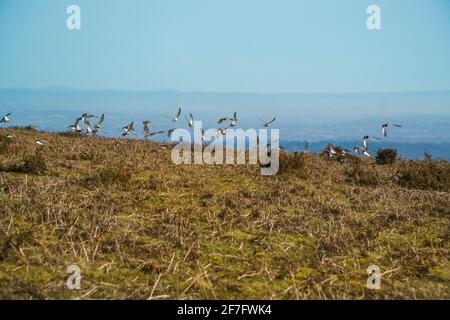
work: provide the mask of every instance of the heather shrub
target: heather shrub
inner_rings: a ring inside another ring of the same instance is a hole
[[[376,157],[376,163],[381,165],[385,165],[392,164],[396,161],[397,157],[397,151],[396,149],[392,149],[386,148],[388,149],[378,149]]]

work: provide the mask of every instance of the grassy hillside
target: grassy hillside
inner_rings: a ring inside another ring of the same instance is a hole
[[[86,137],[69,134],[45,133],[22,129],[0,129],[0,298],[41,299],[104,299],[235,299],[371,299],[390,298],[411,299],[450,298],[450,166],[448,162],[426,161],[398,161],[391,165],[377,165],[374,160],[346,159],[342,162],[326,159],[316,154],[281,154],[282,171],[276,176],[259,176],[259,166],[215,166],[173,165],[170,159],[170,146],[150,142]],[[79,291],[66,289],[66,268],[73,263],[81,267],[83,288]],[[381,290],[366,289],[367,266],[377,264],[383,272]],[[47,142],[43,150],[37,150],[34,141],[37,137]],[[15,139],[4,138],[6,132],[15,134]]]

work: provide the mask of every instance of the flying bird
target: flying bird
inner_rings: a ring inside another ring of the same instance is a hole
[[[169,129],[167,132],[168,137],[171,138],[172,134],[176,129],[177,128],[171,128],[173,129]]]
[[[186,114],[185,117],[188,123],[189,127],[193,128],[191,127],[193,127],[194,119],[192,113],[190,113],[189,116],[189,118],[187,118]]]
[[[177,113],[175,117],[171,118],[167,116],[163,116],[165,117],[171,121],[173,122],[177,122],[178,121],[181,114],[182,109],[180,108],[179,108]]]
[[[229,119],[230,121],[231,122],[229,127],[234,127],[236,126],[236,122],[238,121],[237,117],[237,113],[235,111],[233,117],[234,118]]]
[[[92,134],[94,135],[98,133],[100,130],[105,118],[105,116],[103,113],[100,118],[100,119],[97,124],[95,124],[92,130]]]
[[[228,127],[232,127],[236,126],[236,122],[238,121],[237,117],[237,113],[235,112],[234,111],[233,117],[226,117],[218,118],[220,119],[216,122],[219,124],[221,124],[226,121],[230,121],[230,126]]]
[[[372,155],[370,153],[368,148],[364,148],[358,145],[353,148],[355,149],[353,149],[356,154],[360,156],[363,155],[364,155],[368,157],[372,157]]]
[[[228,120],[230,118],[226,117],[222,117],[224,118],[220,118],[217,122],[218,124],[222,124],[223,122]]]
[[[83,119],[80,117],[76,119],[74,124],[73,124],[68,127],[70,131],[71,130],[75,132],[82,132],[82,128],[80,126],[80,121]]]
[[[201,130],[201,135],[202,141],[205,140],[206,140],[205,132],[203,128]]]
[[[145,121],[143,121],[144,129],[143,129],[145,134],[144,137],[146,140],[148,137],[152,137],[157,134],[162,134],[166,132],[164,131],[150,132],[151,121],[147,120]]]
[[[83,113],[81,116],[81,118],[86,119],[93,118],[97,118],[97,116],[87,113]]]
[[[144,138],[147,138],[149,136],[150,132],[151,121],[147,120],[145,120],[144,122],[143,120],[143,125],[144,125],[143,129],[144,133]]]
[[[92,133],[93,131],[90,121],[89,122],[88,118],[83,118],[83,121],[85,125],[85,132],[88,134]]]
[[[382,133],[385,138],[387,138],[387,129],[390,124],[388,123],[384,123],[386,124],[382,124],[381,127]],[[402,126],[397,124],[392,124],[392,126],[399,128],[403,127]]]
[[[276,119],[276,118],[275,116],[272,120],[268,121],[267,121],[260,119],[259,120],[262,124],[263,127],[269,127]]]
[[[217,129],[216,130],[217,134],[215,135],[218,137],[222,135],[225,135],[226,134],[226,130],[228,129],[224,128],[219,128]]]
[[[362,155],[364,153],[365,149],[358,145],[356,146],[355,146],[353,150],[354,150],[354,152],[358,155]]]
[[[9,116],[13,113],[9,113],[7,114],[3,117],[1,118],[0,123],[7,123],[12,121],[12,120]]]
[[[381,140],[383,139],[373,136],[371,136],[365,135],[363,138],[364,149],[367,150],[369,149],[368,144],[368,140],[372,138],[373,139],[377,140]]]
[[[135,130],[134,127],[134,122],[132,122],[126,125],[122,128],[122,136],[124,137],[130,134]]]
[[[364,150],[363,154],[368,157],[372,157],[372,154],[368,151],[370,150]]]

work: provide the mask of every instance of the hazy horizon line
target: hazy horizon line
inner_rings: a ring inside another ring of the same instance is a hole
[[[388,91],[355,91],[351,92],[347,91],[296,91],[298,92],[290,91],[269,92],[249,91],[200,91],[198,90],[188,91],[177,89],[164,89],[144,90],[122,89],[105,89],[97,88],[91,89],[71,87],[61,86],[62,87],[52,86],[47,87],[0,87],[0,91],[38,91],[61,92],[84,92],[88,93],[92,92],[131,93],[141,94],[146,93],[171,93],[194,94],[200,94],[204,93],[213,94],[244,94],[267,95],[324,95],[322,94],[335,95],[373,94],[415,94],[420,93],[424,94],[431,93],[450,93],[450,89],[420,90],[410,90]]]

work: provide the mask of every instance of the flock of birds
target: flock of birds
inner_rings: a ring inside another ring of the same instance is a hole
[[[74,123],[67,128],[71,131],[75,132],[95,135],[100,131],[106,115],[102,114],[98,122],[92,125],[90,119],[98,117],[94,115],[85,113],[76,119]],[[143,128],[144,140],[158,135],[165,134],[170,138],[172,134],[177,128],[172,128],[165,131],[153,131],[150,129],[154,126],[152,120],[145,120],[142,122]],[[228,123],[228,126],[219,128],[216,129],[217,135],[225,135],[228,128],[236,127],[238,120],[236,111],[231,117],[222,117],[218,119],[217,124],[224,124]],[[124,137],[131,135],[136,135],[135,125],[134,121],[122,126],[121,135]],[[174,117],[163,116],[172,123],[177,123],[181,118],[182,109],[180,107]],[[184,115],[189,128],[193,128],[194,124],[194,117],[191,112],[189,115]],[[266,128],[270,126],[276,119],[274,116],[273,120],[267,121],[260,119],[261,125]],[[204,135],[204,131],[202,128],[202,138],[205,139]]]
[[[380,138],[375,136],[365,135],[363,138],[363,145],[364,147],[357,145],[354,147],[353,152],[359,156],[373,157],[374,156],[370,153],[369,144],[369,139],[381,140],[388,137],[387,128],[390,126],[398,128],[402,128],[402,125],[385,123],[380,126],[383,137],[384,138]],[[329,143],[325,149],[325,151],[329,157],[333,157],[339,154],[336,149],[336,147]],[[352,151],[344,148],[341,152],[341,156],[353,155]]]
[[[89,134],[93,136],[97,135],[101,130],[106,116],[103,114],[99,117],[89,113],[85,113],[76,118],[74,123],[68,126],[69,131],[78,133]],[[383,138],[367,135],[363,136],[363,146],[356,145],[352,151],[346,149],[340,150],[341,155],[353,155],[353,152],[359,156],[363,156],[372,157],[369,147],[369,139],[381,140],[388,137],[388,127],[392,126],[400,129],[403,125],[395,124],[385,123],[380,126]],[[142,121],[143,127],[144,140],[150,138],[156,135],[165,134],[170,138],[176,128],[172,128],[166,131],[152,131],[153,122],[149,120]],[[225,135],[228,128],[232,128],[236,127],[238,120],[237,114],[235,111],[231,117],[222,117],[218,119],[217,124],[227,124],[229,125],[216,129],[217,136]],[[124,137],[131,135],[136,135],[134,120],[122,127],[121,134]],[[325,150],[329,157],[336,157],[339,153],[336,147],[329,143]],[[182,109],[180,107],[174,117],[163,116],[172,123],[177,123],[181,118]],[[191,112],[189,115],[184,115],[189,128],[194,127],[194,118]],[[269,121],[259,119],[262,127],[267,128],[276,121],[276,116]],[[11,114],[13,113],[9,113],[0,118],[0,124],[5,123],[9,123],[12,121]],[[35,140],[37,147],[43,147],[45,142],[41,140]],[[16,136],[7,133],[6,137],[11,139]],[[306,141],[304,152],[308,152],[308,144]],[[202,128],[202,139],[204,139],[204,131]],[[92,124],[93,119],[100,119]]]

